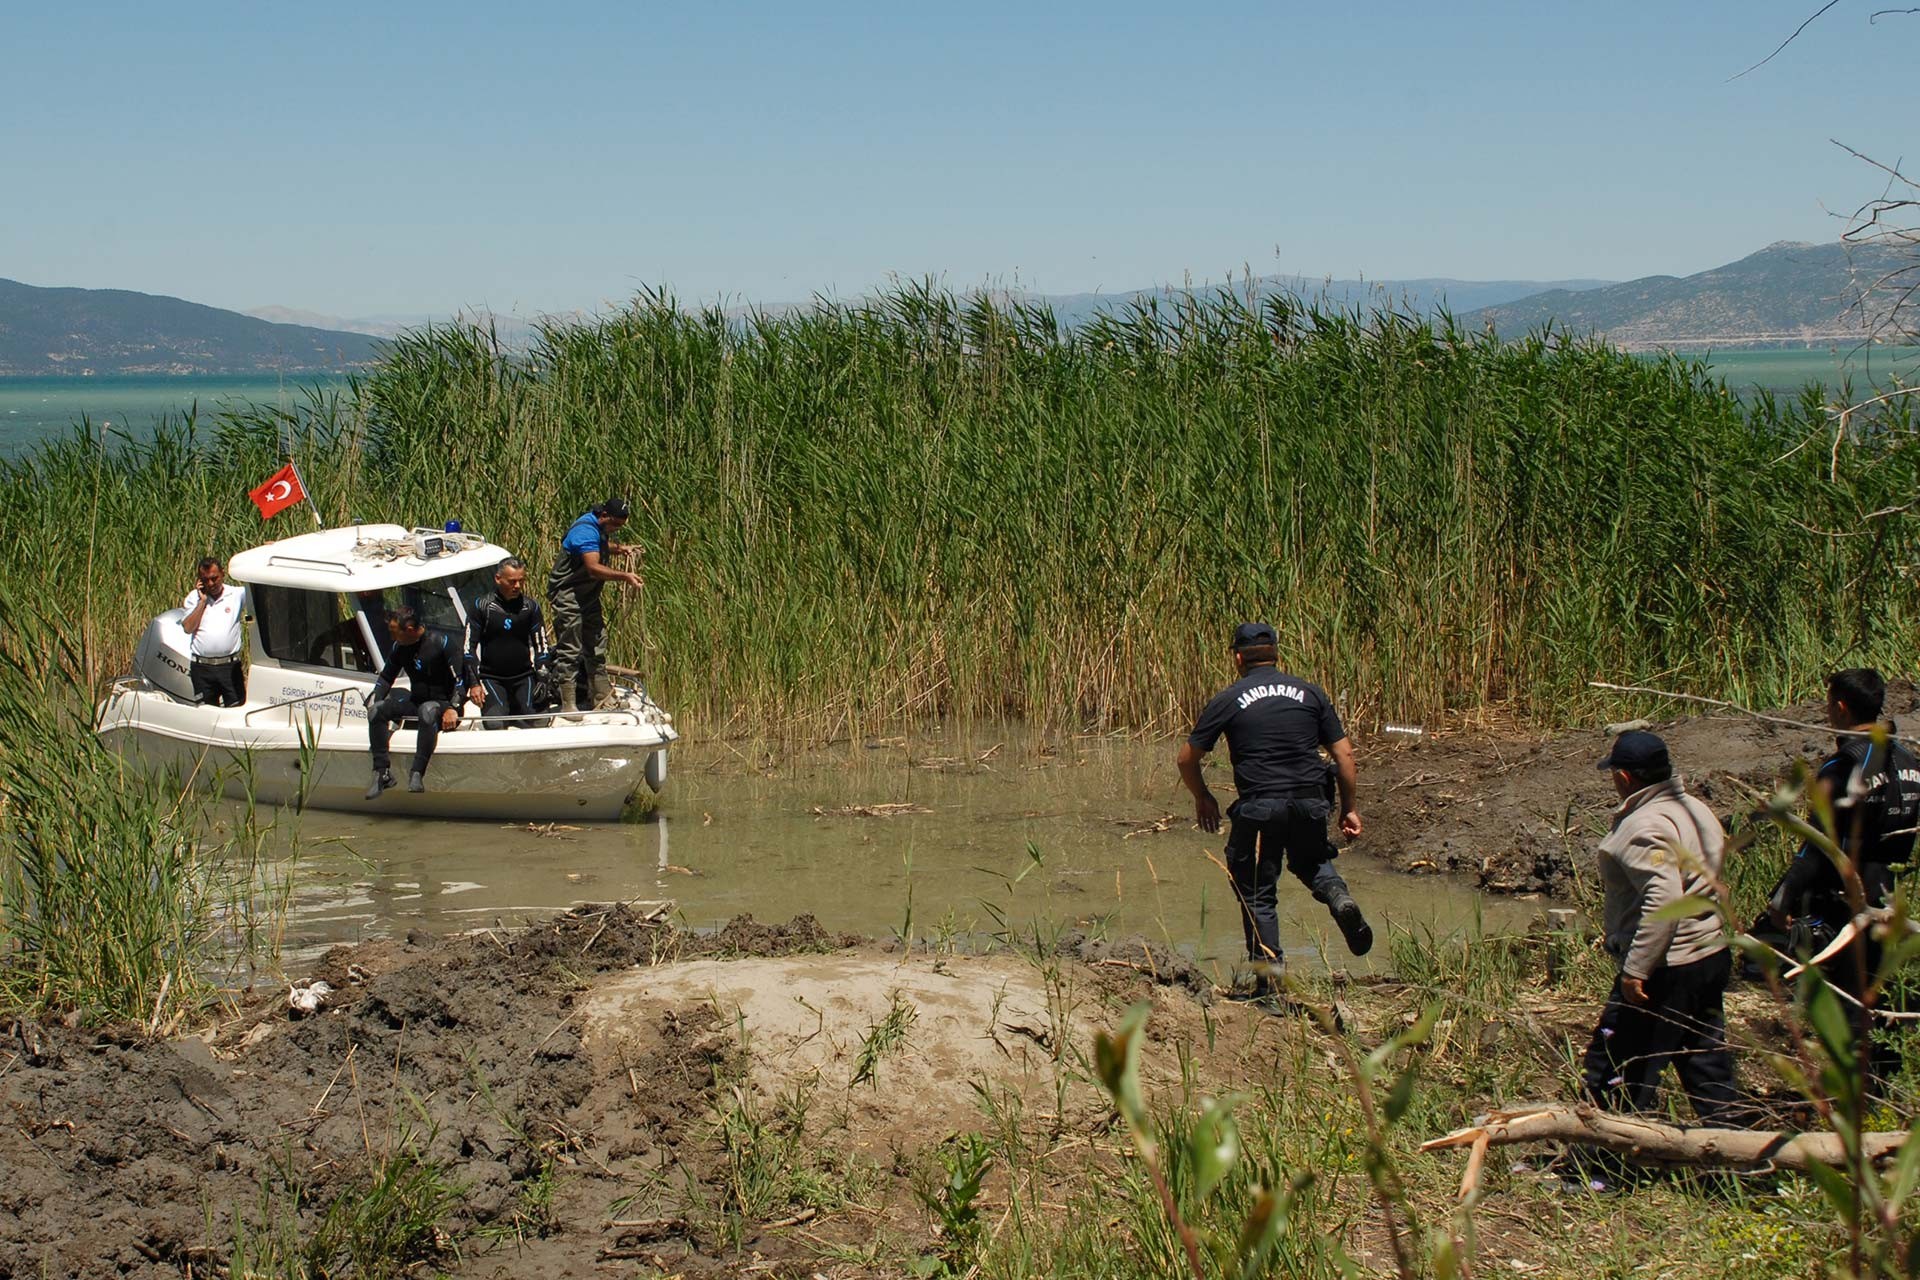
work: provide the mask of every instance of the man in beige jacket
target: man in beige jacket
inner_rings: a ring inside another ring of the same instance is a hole
[[[1700,1121],[1707,1125],[1739,1124],[1742,1109],[1731,1054],[1726,1044],[1723,1001],[1732,959],[1717,915],[1705,910],[1681,920],[1656,918],[1663,907],[1689,897],[1709,897],[1719,876],[1724,852],[1724,832],[1710,809],[1688,793],[1672,769],[1667,745],[1653,733],[1623,732],[1598,767],[1609,770],[1621,801],[1610,833],[1599,845],[1599,869],[1604,892],[1605,947],[1619,965],[1618,975],[1584,1057],[1584,1089],[1598,1104],[1614,1110],[1648,1110],[1655,1104],[1658,1079],[1671,1061]]]

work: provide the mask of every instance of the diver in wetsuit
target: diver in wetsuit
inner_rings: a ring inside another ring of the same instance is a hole
[[[496,568],[494,589],[476,598],[469,609],[466,666],[469,700],[482,709],[485,729],[539,726],[545,721],[521,719],[508,720],[503,717],[525,717],[535,714],[532,698],[535,663],[539,652],[543,618],[539,605],[525,593],[526,567],[518,557],[509,557]]]
[[[430,632],[421,624],[416,608],[404,604],[393,611],[388,622],[395,645],[379,673],[368,700],[373,779],[364,797],[373,801],[394,784],[388,748],[394,725],[404,718],[417,719],[416,749],[410,768],[407,791],[425,792],[424,778],[441,732],[452,730],[459,722],[464,675],[455,673],[456,653],[441,632]],[[393,681],[404,672],[410,681],[408,690],[393,691]]]

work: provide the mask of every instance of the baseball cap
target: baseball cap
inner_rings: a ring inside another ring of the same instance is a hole
[[[1634,730],[1620,734],[1608,754],[1596,764],[1599,769],[1621,769],[1636,773],[1671,767],[1668,747],[1660,737],[1649,732]]]
[[[596,509],[599,515],[609,518],[625,519],[630,517],[631,509],[628,501],[625,497],[614,496],[609,498]]]
[[[1231,648],[1236,651],[1258,646],[1277,646],[1277,635],[1272,626],[1263,622],[1243,622],[1236,627],[1233,637]]]

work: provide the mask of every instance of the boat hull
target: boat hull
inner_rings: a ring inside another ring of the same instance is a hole
[[[397,785],[371,801],[364,796],[372,774],[365,721],[304,718],[301,725],[259,730],[243,724],[240,709],[222,711],[155,702],[156,693],[119,693],[101,707],[101,740],[143,768],[217,781],[226,794],[275,805],[411,817],[535,822],[617,820],[635,793],[648,785],[650,773],[665,781],[665,753],[673,735],[648,726],[584,723],[552,728],[486,730],[470,725],[441,736],[420,794],[406,791],[406,781],[416,736],[409,728],[394,732],[389,746]]]

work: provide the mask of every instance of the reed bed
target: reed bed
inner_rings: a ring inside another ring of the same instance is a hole
[[[706,734],[793,730],[838,737],[906,719],[1016,717],[1098,729],[1175,730],[1228,671],[1224,641],[1234,620],[1265,617],[1281,630],[1285,664],[1326,684],[1354,720],[1435,719],[1494,706],[1544,721],[1597,709],[1596,676],[1766,704],[1806,696],[1838,661],[1912,669],[1916,616],[1904,573],[1918,548],[1905,514],[1920,472],[1905,403],[1837,435],[1817,396],[1743,406],[1693,362],[1640,360],[1554,333],[1511,344],[1387,312],[1361,316],[1232,294],[1145,304],[1066,334],[1048,313],[907,286],[869,301],[780,315],[689,314],[657,294],[597,321],[548,325],[530,352],[513,355],[478,328],[436,328],[403,337],[345,399],[314,395],[295,410],[174,424],[153,443],[105,448],[82,433],[0,470],[5,573],[71,603],[91,675],[123,662],[144,617],[184,592],[193,559],[306,527],[297,510],[263,530],[244,493],[271,471],[287,436],[327,520],[463,521],[533,560],[537,583],[566,522],[608,491],[632,492],[648,587],[611,601],[612,653],[651,674],[656,693]]]
[[[95,1019],[144,1026],[151,1034],[169,1034],[200,1019],[225,988],[252,981],[254,966],[275,963],[289,882],[272,867],[272,826],[248,806],[217,820],[205,789],[131,768],[90,733],[91,699],[71,673],[83,664],[66,639],[53,637],[47,650],[31,656],[0,640],[0,1012],[79,1013]],[[0,585],[9,628],[47,639],[57,623],[18,606]]]

